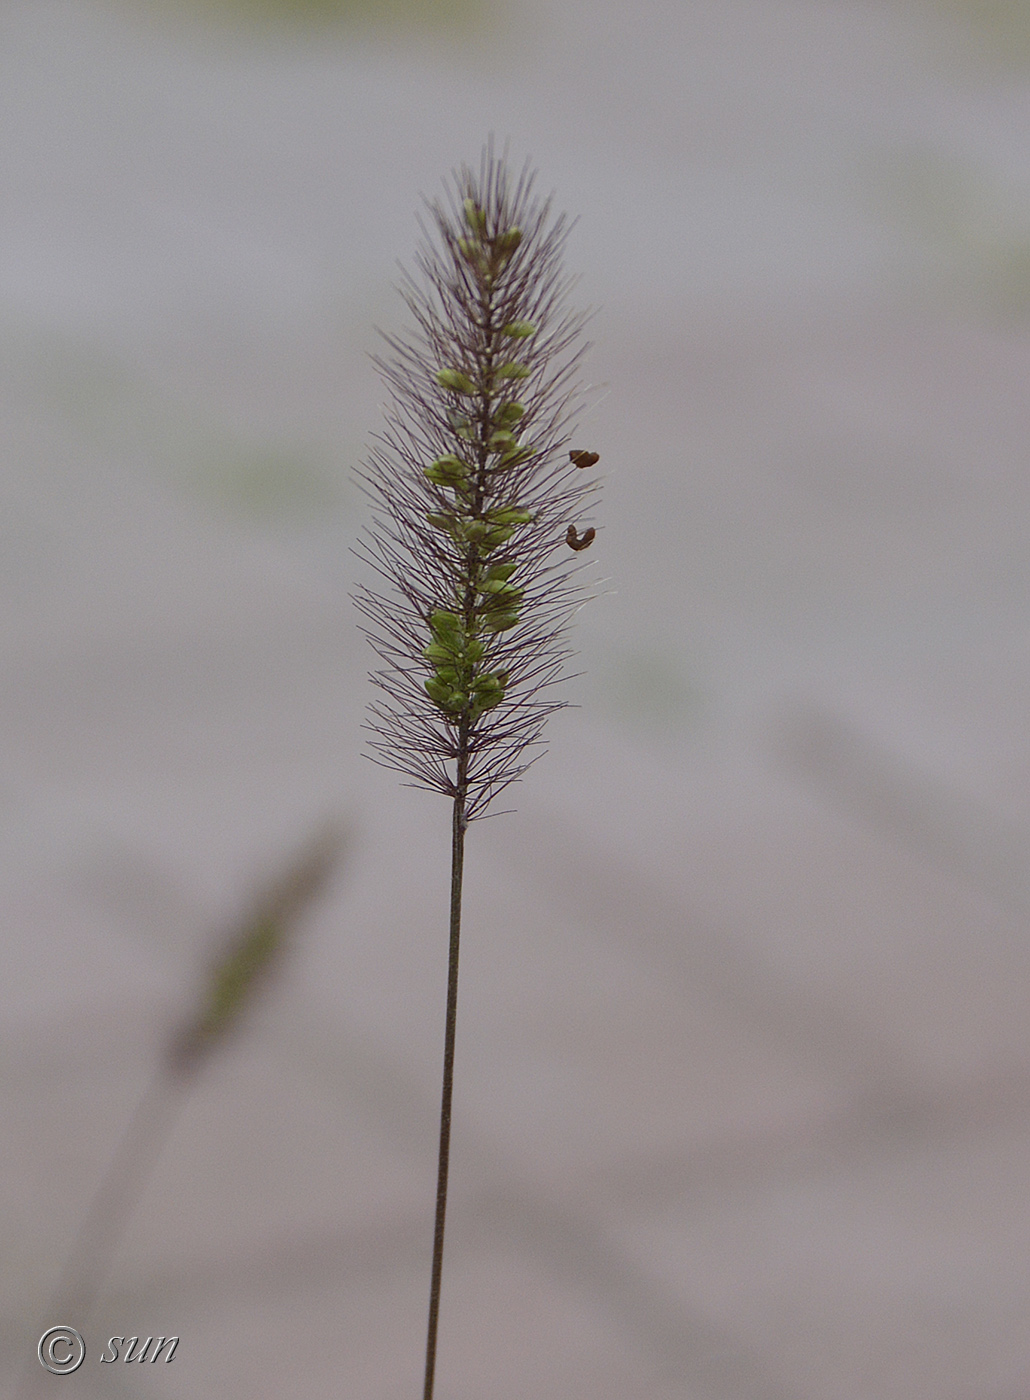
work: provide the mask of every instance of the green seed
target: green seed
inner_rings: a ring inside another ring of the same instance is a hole
[[[495,377],[507,379],[523,379],[528,377],[530,372],[527,366],[518,362],[506,362],[494,370]]]
[[[437,466],[433,465],[423,470],[426,478],[436,484],[456,488],[464,484],[463,478],[458,478]]]
[[[429,467],[424,469],[424,475],[430,480],[438,484],[454,486],[462,484],[468,475],[470,468],[468,464],[453,454],[447,454],[435,460]]]
[[[476,696],[473,700],[470,710],[470,717],[473,721],[477,719],[485,712],[499,705],[503,699],[503,693],[487,696]]]
[[[485,594],[482,605],[488,609],[501,610],[509,610],[513,607],[520,605],[526,591],[509,583],[502,582],[491,588],[489,593]]]
[[[493,565],[488,569],[485,577],[489,581],[499,580],[504,581],[510,578],[517,566],[515,562],[505,562]]]
[[[466,373],[454,368],[444,368],[437,373],[436,378],[439,385],[445,389],[464,394],[471,394],[475,392],[475,383]]]
[[[515,530],[509,525],[498,524],[488,530],[483,541],[484,546],[491,551],[508,542]]]
[[[484,624],[490,632],[499,632],[513,627],[518,621],[517,613],[508,611],[491,615],[485,619]]]
[[[534,519],[533,513],[522,508],[510,507],[489,512],[488,518],[494,523],[502,525],[510,525],[531,523]]]
[[[471,198],[466,198],[463,202],[464,217],[468,226],[475,233],[481,235],[486,231],[486,218],[484,213]]]
[[[502,334],[511,338],[519,339],[527,338],[535,333],[537,328],[534,324],[527,321],[514,321],[505,325],[502,329]]]
[[[512,424],[521,419],[525,412],[525,406],[518,402],[512,401],[501,406],[496,415],[496,421],[503,424]]]
[[[462,631],[462,620],[457,614],[444,610],[436,610],[430,615],[429,622],[430,628],[436,640],[444,645],[453,640],[458,640]]]

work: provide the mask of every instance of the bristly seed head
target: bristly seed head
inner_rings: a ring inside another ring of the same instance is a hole
[[[386,594],[362,586],[355,600],[372,625],[364,630],[385,666],[371,676],[386,698],[370,706],[373,757],[423,787],[463,799],[467,820],[481,814],[496,794],[525,771],[547,716],[564,705],[548,691],[560,678],[568,619],[583,597],[563,543],[580,551],[595,535],[592,527],[579,539],[571,523],[598,487],[577,469],[597,461],[597,454],[567,451],[578,395],[575,379],[583,353],[583,316],[567,311],[561,256],[568,231],[564,215],[551,220],[550,202],[535,199],[528,165],[516,181],[488,147],[477,175],[463,166],[443,201],[426,202],[432,222],[415,257],[421,281],[406,275],[401,290],[416,327],[406,340],[384,335],[393,355],[375,361],[392,394],[384,427],[359,478],[373,504],[374,519],[358,553],[390,587]]]

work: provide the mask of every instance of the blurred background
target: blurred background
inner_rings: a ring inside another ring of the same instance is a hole
[[[0,1346],[4,1394],[35,1349],[45,1310],[78,1225],[194,987],[215,933],[327,814],[347,823],[347,856],[260,1009],[187,1094],[87,1324],[87,1363],[41,1396],[404,1398],[421,1394],[446,964],[449,808],[362,759],[369,654],[349,599],[365,505],[349,478],[381,420],[374,326],[403,329],[396,260],[411,264],[419,202],[493,133],[578,222],[567,251],[580,305],[594,306],[591,407],[580,436],[610,474],[595,522],[597,597],[576,623],[580,664],[545,758],[469,838],[452,1172],[437,1400],[1026,1400],[1030,1395],[1030,612],[1030,397],[1030,3],[1007,0],[6,0],[0,6],[0,1123]],[[98,1366],[106,1336],[180,1335],[171,1365]]]

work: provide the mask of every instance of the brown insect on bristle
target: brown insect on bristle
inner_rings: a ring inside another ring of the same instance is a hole
[[[588,548],[595,537],[596,532],[594,528],[590,527],[579,537],[575,526],[570,524],[566,536],[566,542],[573,551],[578,551]]]
[[[597,453],[584,450],[570,450],[569,455],[570,461],[578,468],[588,468],[594,466],[599,460],[599,454]]]

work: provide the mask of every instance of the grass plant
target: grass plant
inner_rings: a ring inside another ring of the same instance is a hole
[[[272,883],[262,890],[220,944],[203,977],[194,1010],[171,1037],[92,1198],[49,1304],[44,1324],[84,1326],[105,1283],[116,1248],[153,1171],[186,1095],[215,1051],[237,1031],[254,1002],[276,974],[301,916],[324,890],[342,855],[343,834],[333,825],[316,834]],[[47,1374],[34,1358],[24,1368],[16,1400],[30,1400],[46,1384]]]
[[[590,474],[599,454],[569,442],[581,396],[578,386],[585,317],[566,306],[571,283],[561,265],[569,224],[534,195],[534,175],[527,164],[516,177],[488,145],[477,173],[465,165],[455,173],[443,199],[428,202],[414,276],[406,275],[400,289],[415,325],[405,337],[384,336],[390,353],[375,360],[390,393],[385,425],[360,476],[374,515],[358,553],[378,577],[355,598],[368,624],[364,630],[383,664],[371,677],[380,692],[368,719],[373,760],[405,775],[410,785],[440,793],[452,802],[449,952],[434,1235],[423,1400],[433,1400],[449,1164],[465,838],[468,827],[535,760],[545,719],[566,703],[553,693],[567,659],[567,623],[586,595],[575,577],[596,534],[584,518],[599,485]]]

